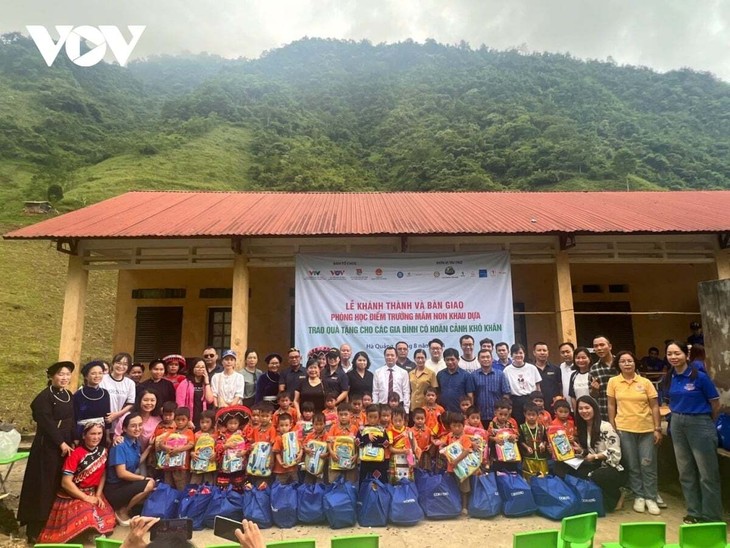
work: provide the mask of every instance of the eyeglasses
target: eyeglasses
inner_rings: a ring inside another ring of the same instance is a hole
[[[204,354],[203,357],[206,358],[212,358],[216,357],[216,356],[215,352],[214,354]]]

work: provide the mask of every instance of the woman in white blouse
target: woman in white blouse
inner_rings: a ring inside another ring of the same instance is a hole
[[[211,380],[211,390],[215,399],[215,404],[218,409],[240,404],[243,398],[244,390],[244,379],[243,375],[235,370],[237,356],[234,350],[226,350],[222,355],[223,372],[213,376]]]
[[[578,477],[591,479],[602,489],[605,512],[610,512],[623,506],[624,493],[622,488],[626,484],[627,476],[621,464],[621,450],[619,436],[609,422],[601,420],[600,412],[597,401],[590,396],[580,396],[577,401],[576,425],[578,441],[581,449],[576,456],[584,460],[576,470],[564,462],[555,462],[555,473],[561,477],[570,474]]]

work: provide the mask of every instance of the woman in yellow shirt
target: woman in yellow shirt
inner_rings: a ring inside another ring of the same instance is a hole
[[[642,513],[646,510],[653,515],[660,515],[660,510],[657,504],[657,445],[661,442],[662,436],[657,392],[651,381],[639,375],[636,370],[637,362],[635,355],[629,351],[621,351],[615,357],[614,367],[619,368],[620,374],[610,379],[607,388],[609,421],[619,434],[624,461],[628,469],[629,477],[629,485],[634,495],[634,511]]]

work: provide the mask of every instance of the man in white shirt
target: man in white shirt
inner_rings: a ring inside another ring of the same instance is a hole
[[[474,353],[474,338],[467,334],[460,336],[459,342],[462,352],[458,364],[460,368],[470,373],[480,369],[480,365],[478,361],[477,357]]]
[[[410,387],[409,376],[407,372],[396,364],[397,355],[394,347],[389,346],[384,350],[385,365],[374,372],[372,397],[374,403],[388,404],[388,394],[393,391],[399,395],[404,408],[407,413],[410,408]]]
[[[440,339],[435,338],[428,342],[430,357],[426,362],[425,366],[432,370],[435,374],[446,368],[446,364],[442,356],[443,352],[444,344]]]
[[[347,373],[352,369],[352,365],[350,361],[352,353],[351,345],[344,343],[339,346],[340,354],[340,365],[345,373]]]
[[[572,342],[563,342],[559,347],[559,351],[562,362],[559,367],[560,368],[562,383],[562,397],[568,402],[572,409],[571,397],[569,395],[570,383],[570,379],[573,372],[573,355],[575,347]]]

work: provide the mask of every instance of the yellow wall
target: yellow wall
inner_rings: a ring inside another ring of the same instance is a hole
[[[119,271],[116,320],[114,338],[114,351],[133,351],[137,307],[154,306],[183,306],[182,354],[188,356],[200,354],[207,343],[208,309],[216,307],[231,307],[230,299],[199,299],[200,288],[230,288],[232,283],[232,269],[197,269],[193,270],[147,270]],[[258,350],[260,358],[270,352],[284,352],[290,347],[290,308],[294,300],[289,295],[294,286],[294,270],[286,268],[251,269],[250,282],[249,348]],[[143,288],[187,288],[187,297],[183,299],[131,299],[132,290]]]
[[[196,269],[198,270],[119,271],[114,351],[132,351],[134,346],[136,306],[184,306],[181,354],[198,355],[206,344],[208,309],[212,307],[230,306],[230,300],[198,299],[199,289],[207,287],[231,287],[232,269]],[[596,301],[630,301],[632,311],[678,311],[698,313],[697,282],[715,278],[714,264],[675,265],[572,264],[571,269],[572,285],[577,288],[585,284],[625,284],[629,286],[629,294],[573,294],[575,302]],[[270,352],[285,353],[291,343],[291,308],[293,304],[294,268],[250,268],[250,304],[248,347],[256,349],[261,357]],[[526,312],[546,312],[550,314],[525,315],[528,344],[541,339],[549,344],[552,361],[558,361],[557,346],[559,342],[555,314],[554,288],[555,266],[550,264],[517,264],[512,266],[513,301],[524,303]],[[653,315],[649,316],[633,316],[634,334],[637,352],[642,355],[649,346],[660,346],[666,338],[685,338],[688,333],[688,322],[700,316],[675,315]],[[187,299],[160,299],[154,300],[130,299],[133,288],[187,288]]]

